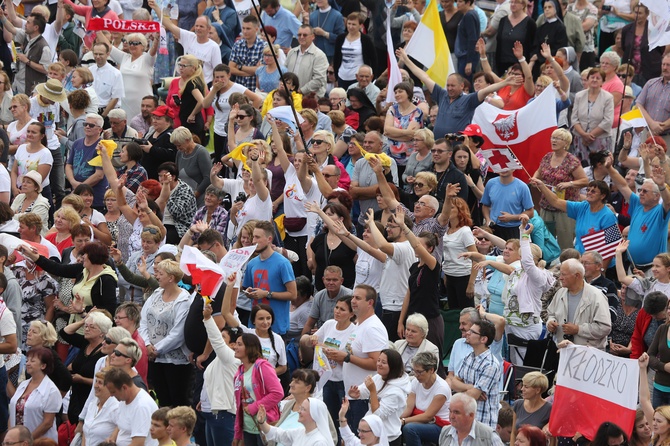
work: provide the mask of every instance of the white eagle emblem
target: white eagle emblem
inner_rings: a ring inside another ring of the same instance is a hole
[[[493,123],[497,134],[502,140],[509,141],[518,138],[518,129],[516,120],[517,114],[515,113],[507,116],[503,115],[499,115]]]

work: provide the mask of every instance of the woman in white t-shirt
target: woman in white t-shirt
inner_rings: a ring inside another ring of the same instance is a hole
[[[94,192],[92,187],[86,184],[82,183],[74,189],[73,194],[78,195],[81,197],[84,203],[84,209],[79,213],[83,221],[90,224],[94,234],[94,238],[101,241],[109,246],[112,242],[112,237],[107,225],[107,223],[104,215],[91,207],[94,199]]]
[[[418,446],[429,443],[438,443],[440,433],[442,428],[449,423],[449,401],[451,397],[451,390],[447,382],[436,373],[438,359],[432,352],[420,352],[411,360],[415,378],[411,384],[412,389],[407,398],[407,406],[401,416],[402,431],[406,446]]]
[[[44,189],[50,185],[49,176],[53,162],[53,158],[50,151],[42,142],[46,142],[46,130],[43,124],[34,121],[27,126],[26,135],[26,143],[19,146],[14,156],[15,160],[11,170],[12,190],[14,196],[19,196],[22,177],[29,171],[37,171],[42,176],[43,180],[41,185],[43,190],[43,195],[47,198],[51,198],[51,192]]]
[[[342,363],[336,360],[331,358],[330,352],[335,351],[345,351],[350,334],[355,330],[356,326],[352,321],[355,319],[351,303],[351,296],[341,296],[337,301],[334,310],[334,319],[327,320],[318,330],[314,335],[310,336],[313,345],[320,344],[324,346],[324,351],[329,358],[329,363],[333,373],[327,382],[323,385],[323,395],[322,399],[327,406],[330,414],[333,419],[337,418],[342,402],[346,395],[342,372]]]
[[[30,116],[29,112],[30,104],[30,98],[24,94],[16,94],[11,100],[10,110],[14,119],[7,127],[7,134],[10,142],[9,151],[10,158],[9,162],[10,171],[13,165],[14,155],[20,145],[26,143],[26,132],[30,123],[38,121]]]
[[[256,146],[248,151],[247,164],[251,166],[252,174],[248,184],[249,188],[249,193],[248,198],[244,201],[239,201],[233,204],[230,211],[230,220],[236,227],[236,234],[239,235],[239,230],[248,220],[261,220],[272,221],[272,201],[270,196],[268,179],[266,170],[260,166],[263,161],[266,153],[265,147],[267,143],[261,140],[257,140],[252,143]]]
[[[474,306],[474,277],[471,277],[472,263],[469,258],[461,258],[460,254],[468,251],[476,253],[475,239],[470,228],[472,221],[467,203],[462,199],[455,196],[455,189],[448,187],[447,192],[448,196],[444,206],[451,206],[448,228],[443,237],[443,256],[442,269],[446,277],[447,291],[449,298],[449,308],[458,309]]]

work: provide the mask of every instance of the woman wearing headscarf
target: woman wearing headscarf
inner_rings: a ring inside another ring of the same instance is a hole
[[[274,440],[286,446],[331,446],[332,442],[328,419],[329,415],[325,403],[315,398],[307,398],[302,404],[300,408],[298,421],[305,427],[287,430],[272,426],[267,423],[267,417],[265,407],[261,404],[256,416],[259,429],[265,434],[268,440]]]
[[[347,91],[347,97],[350,102],[350,109],[358,113],[359,115],[359,125],[357,129],[359,131],[365,131],[365,123],[369,118],[378,115],[374,105],[366,94],[364,90],[359,88],[352,88]]]
[[[359,423],[358,428],[359,437],[352,432],[347,422],[346,415],[349,409],[349,400],[344,398],[338,419],[340,427],[340,432],[345,446],[372,446],[376,445],[383,446],[389,446],[388,438],[385,431],[384,424],[379,416],[372,414],[364,416]]]
[[[542,42],[550,45],[551,50],[551,54],[555,54],[558,49],[568,45],[568,39],[566,29],[563,21],[561,8],[555,0],[543,0],[543,8],[545,21],[542,25],[537,27],[534,44],[534,54],[538,57],[533,71],[535,75],[539,74],[540,68],[546,59],[542,54],[541,47]]]

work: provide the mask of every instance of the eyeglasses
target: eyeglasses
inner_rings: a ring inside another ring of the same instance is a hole
[[[373,430],[360,429],[359,427],[358,431],[359,433],[363,433],[365,434],[373,432],[371,431]]]
[[[94,324],[85,324],[84,327],[84,329],[95,330],[99,330],[98,326]]]
[[[265,53],[264,52],[263,57],[272,57],[272,54],[270,53]]]
[[[325,142],[324,140],[316,139],[314,139],[313,142],[313,144],[319,145]]]
[[[417,376],[421,375],[426,372],[427,372],[427,370],[423,370],[413,369],[412,370],[415,376]]]
[[[397,229],[401,226],[388,224],[384,227],[387,229]]]
[[[413,138],[415,139],[411,139],[410,141],[415,143],[420,142],[424,142],[424,140],[423,139],[419,139]]]
[[[118,320],[127,319],[129,318],[126,316],[120,316],[116,315],[114,318],[114,320]]]
[[[153,235],[159,234],[158,233],[159,231],[157,229],[153,228],[144,228],[142,231],[142,233],[146,233],[147,232]]]
[[[83,126],[87,128],[93,128],[97,127],[97,124],[85,122],[84,124],[83,122]]]
[[[131,46],[138,46],[143,45],[142,42],[136,41],[132,41],[127,43]]]
[[[481,336],[481,333],[475,331],[471,329],[467,331],[469,332],[467,333],[474,334],[480,336]]]
[[[178,64],[178,67],[182,69],[185,68],[192,67],[192,65],[182,64]]]
[[[104,342],[109,345],[114,344],[116,344],[117,343],[110,338],[106,336],[104,338]]]
[[[126,357],[124,358],[132,359],[130,356],[121,352],[117,349],[114,349],[113,352],[114,355],[118,357]]]
[[[18,105],[12,105],[8,108],[11,110],[18,108]]]
[[[312,35],[308,33],[298,33],[297,36],[300,37],[306,37]]]
[[[333,174],[324,174],[322,175],[326,178],[336,177],[338,177],[341,175]]]

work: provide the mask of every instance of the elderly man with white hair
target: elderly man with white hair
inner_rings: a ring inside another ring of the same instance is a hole
[[[601,290],[585,282],[585,268],[578,259],[569,259],[561,264],[559,277],[562,287],[558,291],[548,308],[547,330],[556,335],[558,339],[567,339],[578,345],[588,345],[604,350],[607,338],[611,330],[611,319],[608,302]]]
[[[637,193],[633,192],[626,181],[613,166],[609,165],[608,172],[613,182],[629,206],[628,211],[630,218],[629,244],[628,251],[636,267],[643,271],[650,271],[654,257],[667,251],[668,225],[670,221],[670,192],[666,189],[665,171],[667,164],[666,155],[661,151],[660,167],[655,167],[645,180]]]
[[[110,128],[105,130],[103,134],[104,139],[138,138],[138,132],[127,124],[127,114],[124,109],[118,108],[119,109],[114,109],[109,112],[108,116]]]
[[[457,393],[452,396],[449,402],[449,416],[450,426],[445,426],[442,430],[439,437],[439,446],[471,446],[477,444],[491,446],[502,446],[503,444],[497,433],[490,427],[480,422],[475,420],[475,416],[477,408],[477,401],[470,396],[464,393]]]

